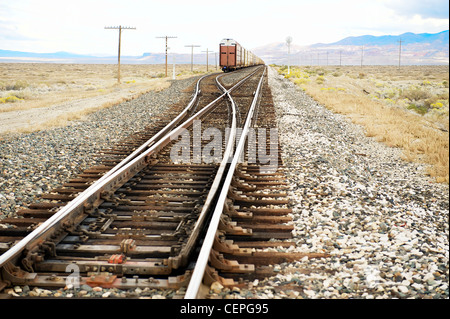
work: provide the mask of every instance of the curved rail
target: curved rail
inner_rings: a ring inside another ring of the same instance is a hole
[[[55,226],[58,225],[64,228],[70,228],[82,219],[85,212],[97,206],[103,201],[102,197],[106,196],[123,185],[139,171],[149,164],[152,160],[152,156],[178,136],[182,130],[192,125],[193,121],[203,116],[212,110],[219,101],[225,97],[227,93],[224,93],[192,116],[177,127],[174,128],[193,106],[198,97],[199,89],[199,84],[203,77],[197,83],[196,91],[194,97],[184,111],[172,121],[160,132],[145,143],[89,187],[81,193],[78,196],[40,225],[24,238],[0,256],[0,267],[2,267],[19,255],[23,251],[26,249],[30,251],[45,240],[46,236],[50,235]],[[230,92],[238,87],[247,79],[251,76],[250,74],[227,92]]]
[[[256,70],[238,82],[238,83],[228,90],[217,80],[224,75],[223,74],[218,76],[216,79],[216,83],[224,93],[211,103],[219,102],[218,100],[228,96],[232,105],[232,124],[224,155],[204,204],[197,220],[195,224],[191,235],[185,247],[185,249],[188,253],[194,249],[199,235],[204,222],[210,209],[214,199],[220,187],[220,183],[223,178],[226,166],[232,155],[233,145],[236,137],[237,117],[237,108],[230,95],[230,93],[238,88],[250,78],[258,72],[258,68]],[[177,268],[181,261],[174,258],[169,258],[170,265],[174,268]],[[184,126],[183,125],[175,130],[173,133],[174,139],[180,132]],[[194,120],[199,118],[198,113],[188,120],[190,124],[188,126],[193,123]],[[198,112],[202,112],[206,114],[208,105]]]
[[[76,209],[97,190],[110,180],[108,178],[118,171],[156,142],[160,140],[172,130],[176,127],[176,126],[188,113],[191,110],[198,99],[200,91],[200,84],[203,79],[210,75],[204,75],[197,82],[194,94],[191,100],[182,112],[155,135],[144,143],[119,163],[105,174],[79,195],[38,227],[10,249],[0,256],[0,267],[4,266],[7,262],[11,260],[27,247],[31,242],[49,230],[69,214],[70,214]]]
[[[213,244],[227,197],[228,191],[240,157],[244,150],[246,140],[252,121],[257,102],[259,99],[266,69],[264,67],[264,71],[259,82],[257,89],[246,119],[238,145],[235,152],[219,196],[212,218],[201,249],[189,284],[185,295],[185,299],[194,299],[197,297]],[[224,156],[221,165],[225,165],[228,161],[228,157]],[[232,102],[234,111],[235,108],[233,100],[227,91],[227,95]],[[232,145],[227,145],[227,151],[229,147],[232,148]],[[235,117],[232,121],[235,122]]]

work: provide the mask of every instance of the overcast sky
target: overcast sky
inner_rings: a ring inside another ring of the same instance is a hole
[[[220,40],[226,37],[233,38],[250,50],[263,45],[275,42],[283,42],[287,36],[292,36],[294,45],[304,45],[335,42],[348,36],[369,35],[398,35],[406,32],[421,33],[436,33],[449,29],[449,9],[448,0],[120,0],[0,0],[0,49],[36,52],[50,52],[63,51],[82,54],[117,55],[118,30],[104,30],[105,26],[134,26],[137,30],[126,30],[122,32],[122,55],[141,55],[145,52],[164,52],[164,40],[155,37],[170,35],[178,38],[168,40],[171,51],[179,53],[191,53],[185,45],[201,45],[194,52],[217,50]]]

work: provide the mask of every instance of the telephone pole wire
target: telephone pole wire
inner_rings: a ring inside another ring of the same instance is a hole
[[[178,37],[170,36],[163,36],[159,37],[155,37],[158,38],[165,38],[165,75],[167,78],[168,74],[167,64],[168,62],[168,39],[171,38],[176,38]]]
[[[185,45],[185,47],[191,47],[191,73],[193,70],[193,48],[196,47],[200,47],[200,45]]]
[[[118,29],[119,31],[119,36],[118,53],[118,83],[120,83],[120,64],[121,46],[121,33],[123,29],[127,29],[136,30],[136,28],[134,27],[126,27],[118,25],[120,26],[116,27],[118,26],[110,27],[105,27],[105,29]]]

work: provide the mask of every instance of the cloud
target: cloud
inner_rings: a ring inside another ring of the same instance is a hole
[[[421,33],[433,33],[448,29],[448,0],[339,0],[228,0],[225,7],[223,1],[211,0],[194,0],[190,1],[176,0],[83,0],[71,1],[49,0],[24,0],[0,1],[0,44],[3,49],[46,52],[65,51],[86,54],[117,54],[118,31],[104,30],[104,26],[121,25],[135,26],[137,30],[124,32],[122,39],[122,55],[138,55],[144,52],[162,52],[165,48],[164,41],[155,37],[167,35],[179,37],[169,41],[170,52],[186,53],[191,51],[184,45],[193,44],[202,45],[195,51],[216,50],[222,37],[232,37],[249,49],[273,42],[282,41],[289,35],[293,37],[296,44],[305,45],[319,42],[326,43],[336,42],[347,36],[397,34],[408,32]]]
[[[424,18],[445,19],[449,19],[449,5],[448,0],[385,0],[381,0],[387,8],[394,10],[398,15],[403,16],[412,17],[418,15]]]
[[[31,37],[25,35],[21,33],[18,27],[18,26],[12,24],[8,21],[0,19],[0,42],[3,46],[8,41],[12,42],[25,41],[35,41],[35,39]]]

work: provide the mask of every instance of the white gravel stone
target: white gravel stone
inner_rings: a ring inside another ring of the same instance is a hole
[[[313,259],[303,258],[297,262],[281,264],[277,276],[254,282],[250,293],[260,298],[294,298],[293,290],[299,292],[299,298],[345,299],[350,298],[380,299],[399,298],[448,298],[449,225],[448,221],[449,193],[448,185],[435,183],[425,175],[425,165],[402,161],[400,149],[391,148],[365,136],[363,128],[352,123],[343,116],[332,112],[320,105],[292,83],[281,76],[273,69],[269,67],[269,79],[278,119],[279,136],[283,152],[282,156],[290,188],[288,192],[292,201],[293,239],[298,246],[293,251],[309,253],[328,252],[331,258]],[[288,272],[291,283],[296,282],[296,289],[289,290],[279,284],[286,282]],[[265,291],[260,288],[269,284],[278,289]],[[242,290],[241,296],[249,292]]]

